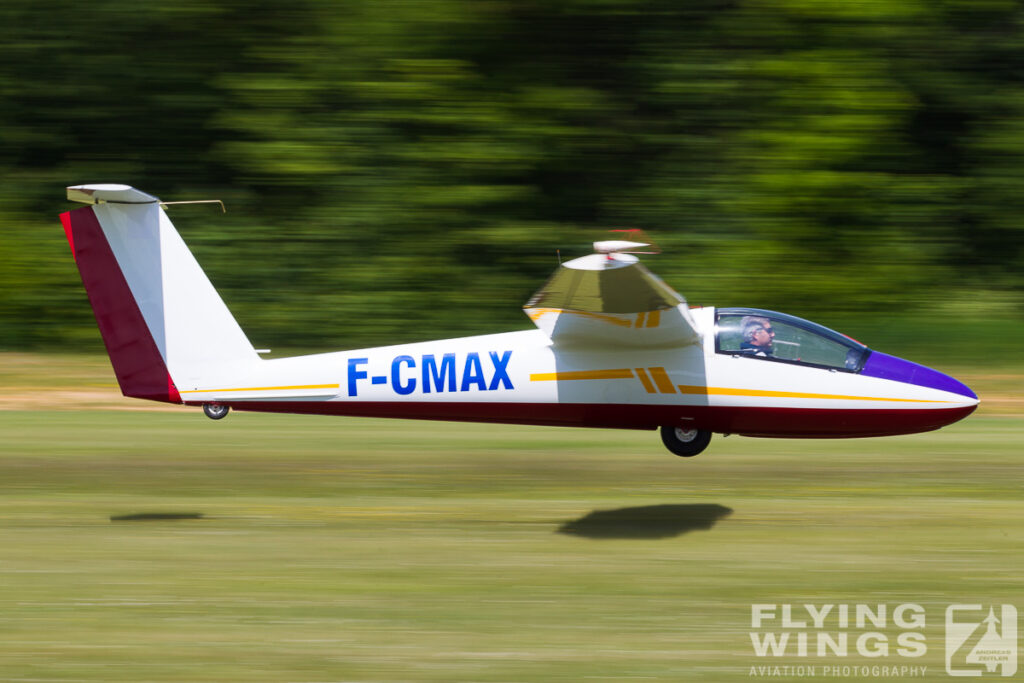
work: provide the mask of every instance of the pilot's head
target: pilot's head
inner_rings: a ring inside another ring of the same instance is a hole
[[[753,346],[767,349],[772,347],[774,332],[770,319],[759,316],[747,316],[741,321],[744,341]]]

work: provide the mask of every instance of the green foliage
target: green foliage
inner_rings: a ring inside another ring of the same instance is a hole
[[[225,218],[193,208],[175,209],[175,221],[256,345],[357,346],[528,325],[516,310],[562,257],[580,255],[610,227],[642,227],[667,253],[650,266],[694,302],[762,306],[808,315],[933,307],[952,297],[993,292],[1019,318],[1024,280],[1024,97],[1019,75],[1024,59],[1020,9],[1012,2],[768,2],[580,0],[564,3],[433,0],[422,2],[179,2],[143,8],[120,1],[35,3],[13,0],[0,9],[0,174],[0,348],[99,344],[54,214],[66,209],[62,187],[83,182],[125,182],[167,199],[220,197],[230,206]]]

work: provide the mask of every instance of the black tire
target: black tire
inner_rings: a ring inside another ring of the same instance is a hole
[[[709,431],[670,426],[662,426],[660,430],[662,440],[667,449],[677,456],[684,457],[692,457],[702,452],[708,445],[713,434]]]
[[[203,410],[207,417],[214,420],[220,420],[227,416],[230,410],[230,406],[217,403],[203,403]]]

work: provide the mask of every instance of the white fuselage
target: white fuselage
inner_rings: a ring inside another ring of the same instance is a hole
[[[221,377],[207,377],[202,384],[177,387],[186,403],[217,402],[243,409],[440,419],[595,425],[598,414],[607,426],[653,428],[669,420],[676,424],[763,435],[851,436],[827,424],[814,424],[816,416],[833,423],[840,410],[859,415],[859,423],[873,415],[884,419],[878,426],[855,426],[853,431],[868,434],[895,433],[892,411],[905,411],[910,424],[920,424],[920,412],[971,407],[978,401],[939,389],[827,369],[770,362],[755,357],[715,352],[714,308],[690,310],[701,336],[700,343],[659,349],[556,347],[540,329],[260,361],[249,365],[243,377],[232,367]],[[774,416],[766,420],[749,419],[766,410]]]

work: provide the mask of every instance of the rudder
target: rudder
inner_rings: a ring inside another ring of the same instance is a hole
[[[125,396],[180,403],[179,386],[183,389],[213,377],[231,378],[259,360],[257,354],[168,218],[158,199],[129,187],[109,184],[68,187],[68,199],[94,204],[62,214],[61,220],[121,389]]]

